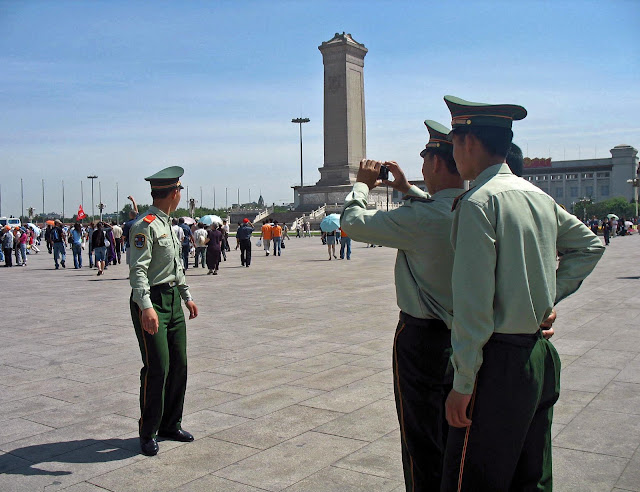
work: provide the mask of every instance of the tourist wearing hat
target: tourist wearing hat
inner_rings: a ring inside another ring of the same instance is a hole
[[[241,265],[244,266],[249,267],[251,263],[251,239],[254,228],[248,218],[244,218],[241,225],[239,225],[236,235],[241,254]]]
[[[446,415],[450,426],[445,457],[442,491],[465,491],[552,490],[551,443],[551,426],[553,407],[559,396],[560,360],[554,347],[542,335],[540,327],[558,302],[576,291],[600,259],[604,249],[597,237],[574,216],[566,212],[538,187],[513,175],[505,161],[512,139],[512,121],[523,119],[527,113],[522,106],[474,103],[450,96],[444,98],[452,116],[453,154],[461,177],[473,181],[473,187],[454,201],[455,214],[451,238],[455,253],[452,276],[453,304],[452,344],[453,388],[446,401]],[[564,253],[556,267],[556,252]]]
[[[395,267],[396,296],[400,314],[393,346],[393,370],[396,405],[401,434],[401,445],[406,491],[437,491],[440,487],[444,449],[448,427],[444,415],[444,402],[451,385],[451,372],[449,368],[450,344],[450,325],[452,318],[451,272],[453,262],[453,250],[450,240],[453,200],[463,191],[463,180],[459,175],[453,158],[451,142],[447,140],[449,129],[434,121],[428,119],[425,123],[430,139],[421,153],[422,172],[429,194],[410,184],[396,162],[385,162],[395,180],[383,182],[406,195],[403,206],[391,211],[367,210],[368,192],[380,183],[378,178],[382,162],[362,160],[352,192],[347,196],[341,218],[341,227],[351,239],[398,249]]]
[[[144,179],[150,182],[153,203],[144,217],[140,217],[132,224],[129,233],[131,247],[130,268],[130,283],[132,290],[130,305],[132,319],[142,357],[139,434],[141,449],[144,455],[155,455],[158,451],[156,436],[184,442],[193,441],[193,436],[182,428],[181,424],[187,379],[186,325],[180,300],[184,301],[192,319],[198,315],[198,310],[187,287],[181,256],[181,246],[172,229],[169,216],[179,205],[182,186],[179,180],[185,170],[175,165]]]

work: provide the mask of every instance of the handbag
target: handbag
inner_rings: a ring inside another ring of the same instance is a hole
[[[256,247],[262,247],[262,240],[260,239],[258,239],[256,243]]]

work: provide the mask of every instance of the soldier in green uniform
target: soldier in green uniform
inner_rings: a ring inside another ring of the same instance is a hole
[[[559,395],[560,360],[556,351],[540,332],[540,323],[550,315],[555,304],[576,291],[598,262],[604,250],[598,238],[574,216],[566,212],[541,190],[527,181],[513,175],[505,161],[512,139],[512,122],[526,117],[526,110],[520,106],[474,103],[450,96],[444,96],[451,113],[453,152],[460,176],[473,182],[473,187],[457,199],[451,239],[455,250],[452,278],[453,304],[452,344],[453,388],[446,401],[446,417],[450,424],[444,466],[442,491],[552,491],[551,440],[550,432],[554,405]],[[561,253],[560,262],[556,262],[557,252]]]
[[[187,380],[186,326],[181,300],[185,302],[192,320],[199,313],[186,284],[181,257],[181,246],[172,229],[169,216],[179,204],[182,186],[179,179],[185,171],[180,167],[172,166],[144,179],[150,182],[153,203],[144,217],[139,217],[131,227],[129,235],[131,247],[130,282],[132,289],[130,304],[131,315],[142,357],[140,402],[141,416],[139,423],[140,444],[143,454],[151,456],[158,453],[156,435],[168,439],[186,442],[193,441],[193,436],[181,428],[182,413]]]
[[[423,160],[422,172],[429,194],[410,184],[396,162],[385,162],[395,180],[386,183],[407,195],[403,206],[387,212],[367,210],[368,191],[379,184],[378,177],[382,163],[370,160],[362,160],[352,192],[347,197],[341,219],[341,226],[353,240],[398,248],[395,269],[397,303],[401,311],[393,348],[393,370],[396,405],[401,432],[401,444],[406,491],[432,491],[440,488],[444,447],[448,428],[444,416],[444,401],[451,387],[450,354],[450,326],[452,315],[451,276],[453,257],[450,235],[453,214],[451,209],[454,198],[463,192],[463,183],[453,160],[451,143],[446,139],[450,130],[434,121],[424,121],[431,137],[420,155]]]

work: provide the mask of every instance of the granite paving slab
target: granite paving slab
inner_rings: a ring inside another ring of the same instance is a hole
[[[109,490],[128,491],[150,490],[157,491],[170,491],[232,463],[236,462],[255,453],[255,449],[209,438],[204,438],[183,446],[160,453],[156,457],[145,458],[132,465],[92,478],[89,482]]]
[[[266,449],[311,430],[343,415],[341,413],[298,405],[292,405],[254,420],[250,420],[223,431],[215,434],[215,438],[261,449]]]
[[[278,491],[296,483],[337,460],[364,446],[364,442],[313,432],[307,432],[221,470],[214,474],[218,476],[250,485],[262,487],[272,491]]]

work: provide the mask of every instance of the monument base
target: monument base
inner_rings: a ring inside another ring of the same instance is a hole
[[[309,212],[318,208],[324,205],[335,205],[342,206],[348,193],[352,192],[353,184],[346,184],[344,185],[322,186],[323,185],[303,186],[305,187],[297,186],[293,187],[295,196],[295,211]],[[387,199],[387,192],[386,187],[378,187],[370,191],[368,202],[384,204]],[[392,189],[389,189],[388,195],[391,202]]]

